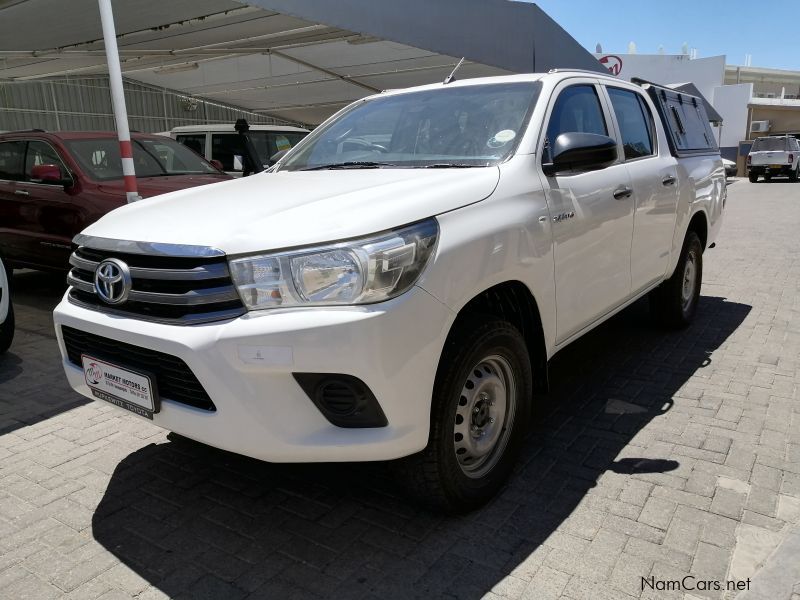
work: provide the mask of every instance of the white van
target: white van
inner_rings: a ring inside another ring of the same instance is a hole
[[[236,176],[241,175],[243,168],[243,156],[245,152],[243,141],[232,124],[200,125],[183,126],[174,128],[168,133],[172,138],[196,151],[210,161],[217,160],[222,164],[222,168],[226,173]],[[283,150],[288,150],[293,147],[310,132],[306,129],[292,126],[251,125],[248,134],[265,167],[271,164],[270,157]]]

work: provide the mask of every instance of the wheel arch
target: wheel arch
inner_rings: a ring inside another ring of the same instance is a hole
[[[534,374],[534,392],[546,392],[549,386],[547,372],[548,359],[546,342],[539,305],[529,287],[519,280],[507,280],[487,288],[477,294],[462,306],[450,328],[447,338],[448,342],[463,323],[476,315],[489,315],[505,320],[513,324],[520,332],[525,340],[531,360],[531,364]]]
[[[694,231],[700,239],[704,252],[707,247],[709,231],[709,221],[708,217],[703,209],[699,209],[692,216],[689,222],[684,238],[684,240],[689,231]]]

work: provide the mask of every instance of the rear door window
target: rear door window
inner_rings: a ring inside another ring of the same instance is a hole
[[[653,119],[649,109],[640,94],[631,91],[613,87],[607,88],[620,130],[626,161],[653,155],[654,153],[653,135],[654,127]]]
[[[23,166],[26,142],[22,141],[10,141],[8,142],[0,142],[0,179],[6,180],[17,181],[23,179]]]
[[[237,133],[225,134],[227,133],[216,133],[212,135],[211,147],[212,146],[211,158],[218,160],[222,163],[224,171],[243,171],[243,166],[244,156],[246,152],[243,137]]]

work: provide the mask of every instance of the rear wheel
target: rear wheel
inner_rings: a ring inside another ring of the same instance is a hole
[[[650,294],[650,306],[653,317],[663,325],[673,328],[680,328],[688,326],[693,319],[697,306],[701,289],[703,248],[700,239],[694,231],[689,231],[683,245],[680,258],[672,277],[663,283]]]
[[[758,180],[758,174],[753,172],[750,172],[748,175],[749,181],[752,183],[756,183]]]
[[[800,162],[797,167],[789,174],[789,180],[793,182],[794,182],[798,181],[798,177],[800,174]]]
[[[772,177],[770,173],[769,175],[768,173],[764,175],[764,178],[765,182],[770,182]]]
[[[473,317],[466,321],[449,339],[440,363],[434,390],[428,446],[421,452],[401,461],[402,473],[419,501],[436,510],[448,512],[462,512],[476,508],[496,494],[511,472],[530,420],[532,389],[531,363],[525,342],[518,330],[508,322],[487,317]]]

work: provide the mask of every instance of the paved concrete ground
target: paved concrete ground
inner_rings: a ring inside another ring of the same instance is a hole
[[[730,577],[761,579],[794,555],[792,525],[800,520],[800,300],[800,183],[751,184],[741,179],[730,186],[726,223],[717,248],[706,253],[704,288],[696,324],[682,333],[664,333],[651,328],[641,302],[567,349],[554,362],[547,414],[529,438],[521,465],[506,490],[488,507],[464,518],[441,518],[413,508],[378,465],[279,466],[261,463],[184,441],[107,405],[86,402],[66,388],[48,314],[63,289],[60,280],[34,273],[17,273],[18,337],[10,354],[0,358],[0,598],[196,598],[479,598],[682,598],[686,592],[667,582],[724,581]],[[754,587],[749,598],[789,599],[796,581],[775,581],[780,589]],[[688,597],[722,597],[722,591],[693,590]]]

